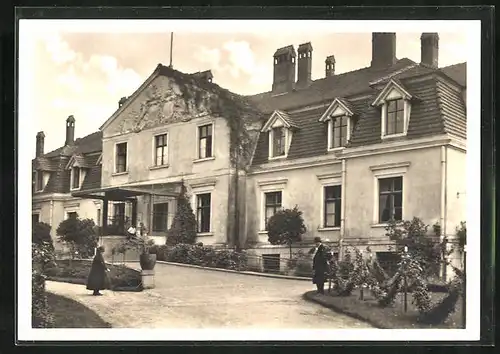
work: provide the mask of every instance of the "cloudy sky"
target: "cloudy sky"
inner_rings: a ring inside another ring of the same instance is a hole
[[[158,63],[169,64],[170,34],[169,29],[149,33],[109,31],[104,27],[100,30],[86,31],[65,30],[64,26],[40,27],[31,26],[30,36],[20,36],[20,62],[28,63],[32,77],[29,81],[29,88],[20,84],[20,90],[31,90],[30,111],[35,117],[30,124],[34,153],[35,133],[42,130],[46,133],[45,153],[64,144],[65,120],[70,114],[76,117],[76,137],[81,137],[98,130],[99,126],[116,110],[120,98],[131,94],[152,72]],[[175,69],[188,73],[203,70],[212,69],[215,83],[241,94],[252,94],[270,90],[272,82],[272,55],[277,48],[289,45],[297,46],[302,43],[310,41],[313,47],[313,79],[324,77],[324,60],[329,55],[336,55],[336,74],[369,66],[371,58],[371,33],[341,33],[334,31],[315,30],[312,26],[298,27],[281,24],[281,35],[271,34],[269,29],[256,27],[253,31],[230,32],[226,30],[192,32],[186,29],[174,31],[173,64]],[[439,65],[444,66],[466,61],[466,33],[458,31],[440,32],[440,42]],[[409,32],[397,32],[397,57],[420,61],[420,31]],[[24,66],[20,64],[20,76]]]

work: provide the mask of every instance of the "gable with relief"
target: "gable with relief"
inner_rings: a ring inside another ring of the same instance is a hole
[[[209,93],[193,86],[186,86],[182,89],[175,81],[174,79],[163,76],[158,76],[141,92],[134,98],[131,97],[132,101],[124,103],[126,105],[123,111],[116,116],[104,130],[104,135],[112,135],[120,133],[138,132],[142,130],[164,125],[181,122],[186,122],[194,118],[208,114]],[[186,90],[190,91],[186,95]]]

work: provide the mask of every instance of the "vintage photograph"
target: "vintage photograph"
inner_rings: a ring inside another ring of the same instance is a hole
[[[408,25],[354,21],[215,21],[205,29],[202,20],[153,21],[111,20],[20,21],[19,43],[20,159],[26,173],[19,185],[26,197],[22,227],[32,231],[31,267],[18,276],[27,292],[23,312],[31,334],[54,329],[102,329],[100,338],[111,338],[113,329],[188,330],[366,330],[463,330],[478,326],[479,294],[464,291],[479,282],[479,258],[467,258],[467,226],[474,227],[475,257],[479,254],[479,220],[470,221],[468,194],[479,193],[479,185],[471,186],[468,150],[479,146],[479,135],[471,137],[468,102],[478,107],[479,85],[475,82],[475,93],[467,90],[467,71],[480,72],[469,63],[480,56],[470,39],[481,34],[465,25],[408,20]],[[19,237],[19,252],[29,253],[28,237]],[[477,299],[471,312],[467,299]],[[479,126],[479,110],[471,117]],[[26,188],[31,175],[31,194]]]

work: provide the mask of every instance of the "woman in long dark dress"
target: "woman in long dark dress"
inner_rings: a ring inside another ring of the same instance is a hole
[[[105,273],[109,271],[106,265],[103,257],[104,247],[101,246],[97,248],[96,256],[95,254],[87,282],[86,290],[93,290],[93,295],[96,296],[103,295],[98,291],[106,289],[109,289],[109,280],[107,274]]]

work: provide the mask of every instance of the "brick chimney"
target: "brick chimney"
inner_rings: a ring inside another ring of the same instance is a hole
[[[328,56],[325,61],[325,77],[327,77],[334,76],[335,72],[335,63],[336,63],[334,54],[330,56]]]
[[[65,145],[71,145],[74,143],[75,127],[75,119],[73,115],[71,115],[67,118],[66,123],[66,138]]]
[[[422,33],[421,38],[421,63],[438,69],[439,42],[439,37],[438,33]]]
[[[312,43],[309,42],[299,45],[297,52],[298,54],[298,72],[297,83],[296,88],[303,88],[309,86],[312,80],[311,78],[312,66],[312,53],[313,49],[311,44]]]
[[[372,33],[372,54],[371,67],[378,69],[388,67],[392,65],[396,62],[396,33]]]
[[[36,138],[36,157],[39,157],[43,155],[44,153],[44,141],[45,135],[43,131],[41,131],[37,133]]]
[[[278,94],[283,93],[290,92],[294,89],[295,85],[295,81],[296,53],[294,47],[291,45],[278,49],[274,54],[274,66],[273,81],[272,90],[273,94]]]

